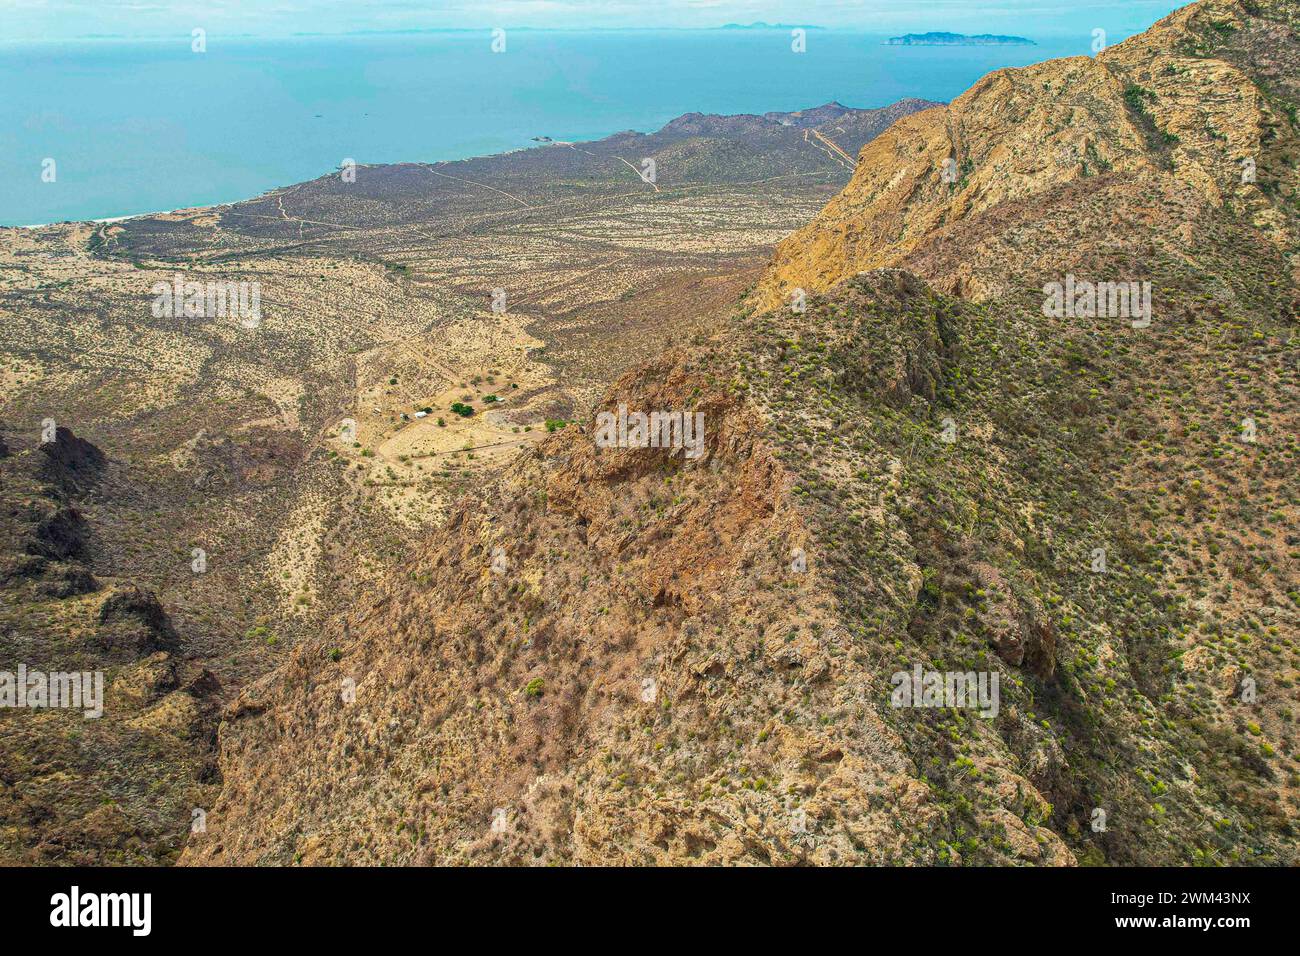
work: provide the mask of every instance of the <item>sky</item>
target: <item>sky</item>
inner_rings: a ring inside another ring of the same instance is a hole
[[[1097,27],[1116,37],[1140,31],[1183,3],[1166,0],[877,0],[0,0],[0,42],[100,37],[145,38],[188,35],[197,27],[211,35],[283,37],[297,34],[444,29],[547,28],[557,29],[710,28],[732,23],[763,22],[889,34],[933,30],[1004,33],[1033,36],[1089,35]]]

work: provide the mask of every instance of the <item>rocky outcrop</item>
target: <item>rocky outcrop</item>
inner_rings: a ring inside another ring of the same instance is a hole
[[[12,467],[7,495],[0,501],[10,548],[0,548],[0,583],[31,584],[38,595],[65,598],[92,592],[99,586],[85,562],[88,556],[90,529],[81,510],[76,506],[71,495],[83,481],[97,481],[98,469],[94,463],[103,459],[98,450],[64,430],[59,440],[41,445],[34,462],[29,456],[8,459]]]
[[[278,429],[257,427],[237,436],[226,434],[209,435],[204,432],[195,440],[191,449],[195,487],[213,490],[228,487],[266,486],[281,479],[302,461],[304,454],[303,444],[298,438]]]
[[[33,520],[31,533],[26,545],[27,553],[56,560],[81,557],[85,547],[87,530],[85,520],[77,508],[46,499],[38,499],[29,505]]]
[[[737,355],[760,356],[774,368],[815,343],[746,333],[711,344],[700,356],[671,355],[626,376],[599,409],[690,409],[704,414],[706,442],[698,459],[676,449],[599,447],[594,423],[566,428],[516,464],[501,483],[460,507],[396,578],[318,641],[298,649],[283,669],[241,692],[220,729],[223,793],[185,853],[189,863],[353,862],[662,864],[929,863],[977,855],[932,837],[958,826],[890,704],[889,670],[863,656],[855,592],[842,589],[830,528],[800,500],[802,480],[776,423],[788,413],[746,394]],[[835,343],[818,350],[817,380],[848,402],[916,411],[939,389],[952,305],[907,275],[866,276],[833,303],[814,302],[805,318]],[[1044,824],[1046,799],[1029,819],[1021,801],[1032,790],[995,734],[981,793],[1000,811],[979,816],[1000,834],[1010,813],[1021,840],[1005,844],[1006,860],[1072,863],[1071,850]],[[906,561],[871,577],[876,601],[892,590],[906,610],[922,599],[915,589],[905,599]],[[886,358],[876,363],[864,346],[882,342]],[[838,472],[848,461],[835,455],[826,464]]]
[[[38,716],[5,709],[0,715],[0,862],[7,864],[156,865],[174,861],[199,793],[213,781],[210,758],[221,694],[210,674],[182,655],[179,636],[153,591],[105,571],[101,581],[91,568],[114,568],[113,482],[106,455],[65,429],[58,429],[52,442],[16,442],[9,456],[0,459],[0,604],[6,619],[0,631],[0,658],[9,670],[22,661],[32,670],[102,674],[102,706],[93,717],[76,708],[52,708]]]
[[[103,649],[115,655],[136,659],[161,651],[177,651],[178,638],[169,618],[154,593],[135,586],[114,588],[102,599],[97,612],[98,629],[95,642]]]
[[[104,454],[92,443],[76,436],[67,427],[57,426],[53,440],[41,443],[40,450],[43,456],[43,462],[40,473],[42,478],[66,494],[83,494],[95,486],[102,476],[107,463]]]

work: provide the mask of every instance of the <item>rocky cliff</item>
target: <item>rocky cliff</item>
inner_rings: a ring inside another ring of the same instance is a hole
[[[1215,0],[1182,8],[1142,34],[1090,58],[1078,57],[992,72],[951,104],[904,117],[862,150],[853,180],[814,221],[781,243],[756,299],[765,308],[785,303],[795,288],[821,292],[862,269],[905,266],[946,290],[979,297],[1004,294],[1019,284],[1100,260],[1135,268],[1155,253],[1189,260],[1193,242],[1212,242],[1239,228],[1264,235],[1278,252],[1293,252],[1297,241],[1298,136],[1295,118],[1300,57],[1293,3],[1254,4]]]

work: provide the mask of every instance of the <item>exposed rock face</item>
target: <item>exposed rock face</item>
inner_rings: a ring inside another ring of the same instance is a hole
[[[890,676],[934,652],[907,649],[898,660],[879,637],[904,633],[929,613],[916,542],[932,532],[909,527],[894,454],[881,451],[879,487],[864,497],[876,513],[841,542],[839,507],[856,508],[860,490],[824,497],[787,425],[830,416],[855,448],[850,409],[890,409],[889,430],[930,404],[922,389],[900,388],[907,375],[863,375],[862,362],[869,342],[886,349],[892,370],[924,365],[944,350],[938,327],[955,336],[959,308],[905,275],[861,276],[836,300],[818,301],[787,330],[766,317],[697,358],[667,359],[624,378],[603,404],[648,409],[694,407],[706,415],[707,453],[693,462],[663,450],[607,450],[594,447],[591,430],[567,429],[518,466],[502,487],[462,507],[392,584],[320,642],[299,649],[292,664],[240,695],[221,730],[224,793],[186,853],[188,862],[300,862],[868,863],[987,859],[1069,864],[1074,854],[1045,823],[1052,811],[1044,794],[1068,779],[1061,744],[1012,706],[979,730],[979,774],[958,773],[944,785],[972,789],[979,829],[1000,834],[998,844],[962,846],[962,815],[936,790],[928,719],[890,707]],[[817,397],[834,396],[832,413],[738,386],[758,369],[797,369]],[[1018,661],[1050,677],[1050,625],[1030,621]],[[850,479],[863,464],[831,446],[822,460],[827,475]],[[926,329],[931,332],[899,341],[900,330]]]
[[[1278,94],[1293,94],[1294,79],[1282,75],[1283,66],[1300,67],[1300,40],[1278,20],[1294,16],[1294,3],[1255,4],[1276,19],[1246,14],[1247,4],[1215,0],[1183,8],[1147,31],[1092,58],[1078,57],[993,72],[949,105],[904,117],[863,149],[852,181],[813,222],[784,241],[756,294],[761,307],[786,303],[794,290],[822,291],[861,270],[904,265],[949,292],[982,298],[1010,291],[1018,275],[1058,271],[1103,246],[1141,255],[1146,241],[1176,247],[1183,241],[1177,227],[1224,214],[1245,218],[1277,247],[1287,249],[1298,236],[1295,206],[1286,198],[1300,181],[1294,158],[1300,138]]]
[[[178,841],[205,786],[213,780],[210,763],[220,691],[210,673],[179,655],[181,641],[155,594],[137,584],[106,574],[102,582],[90,570],[108,563],[104,553],[113,532],[97,509],[117,492],[108,482],[107,456],[92,444],[60,428],[53,442],[17,442],[0,465],[0,669],[11,672],[21,662],[32,672],[103,674],[100,714],[89,719],[80,709],[0,709],[0,864],[95,864],[172,863],[179,851]]]
[[[1041,679],[1048,680],[1054,675],[1056,643],[1055,624],[1040,602],[1028,595],[1034,584],[1029,580],[1021,580],[1011,587],[998,568],[991,564],[981,563],[974,567],[975,580],[986,599],[975,618],[988,633],[990,645],[1002,660],[1014,667],[1025,667]]]
[[[85,546],[86,526],[80,511],[74,507],[47,500],[38,500],[29,505],[34,519],[30,536],[26,546],[27,553],[57,560],[80,557]]]
[[[98,482],[106,465],[106,460],[102,452],[92,443],[76,436],[68,428],[57,426],[54,441],[41,443],[40,449],[44,457],[41,477],[68,493],[84,493]]]
[[[37,455],[11,461],[16,473],[9,477],[10,484],[0,506],[6,511],[5,522],[13,549],[0,549],[0,581],[33,581],[38,593],[60,598],[93,592],[98,584],[84,563],[89,543],[89,526],[73,498],[80,486],[97,482],[105,458],[98,448],[61,428],[55,441],[39,445]]]

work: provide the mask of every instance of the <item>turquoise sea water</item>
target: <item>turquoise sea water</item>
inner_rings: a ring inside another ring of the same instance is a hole
[[[487,32],[255,40],[208,37],[207,53],[192,53],[188,36],[175,40],[0,44],[0,226],[119,216],[238,200],[327,173],[347,158],[366,163],[456,159],[532,146],[532,136],[592,140],[626,128],[648,131],[685,112],[731,113],[802,109],[835,100],[852,107],[877,107],[910,96],[949,101],[990,70],[1090,52],[1090,35],[1043,41],[1031,47],[889,47],[878,36],[810,30],[805,53],[793,53],[788,31],[508,32],[504,53],[493,53]],[[43,161],[54,159],[55,182],[42,182]]]

